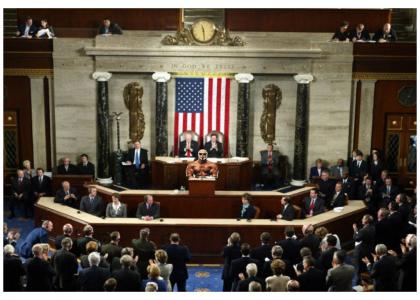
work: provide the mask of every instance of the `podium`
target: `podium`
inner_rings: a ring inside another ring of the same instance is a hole
[[[214,196],[215,192],[216,178],[212,177],[203,177],[199,178],[190,178],[188,179],[189,189],[189,195],[192,196]]]

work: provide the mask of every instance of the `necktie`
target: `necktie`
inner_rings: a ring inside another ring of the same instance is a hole
[[[40,175],[39,180],[39,184],[42,184],[42,177]]]
[[[387,194],[390,194],[390,186],[387,186]]]
[[[139,150],[136,150],[135,159],[136,170],[137,169],[139,169],[140,163],[140,155]]]
[[[340,177],[342,177],[342,167],[339,167],[340,173]]]
[[[360,166],[361,162],[359,160],[357,163],[358,168],[360,168]]]
[[[310,207],[309,208],[310,214],[314,213],[313,212],[313,211],[315,204],[315,199],[311,199]]]
[[[19,178],[19,182],[18,180],[19,184],[19,186],[22,182],[22,178]]]
[[[269,152],[268,155],[268,169],[271,170],[272,170],[272,152]]]
[[[186,145],[187,150],[186,155],[187,157],[191,157],[190,143],[187,143],[187,147]]]

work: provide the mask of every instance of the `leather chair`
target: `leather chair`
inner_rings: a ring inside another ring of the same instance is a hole
[[[258,219],[259,218],[261,213],[261,209],[259,207],[255,206],[254,207],[256,212],[255,213],[254,219]]]
[[[216,134],[217,136],[217,141],[223,144],[224,148],[225,146],[225,137],[223,133],[219,131],[211,131],[206,135],[204,140],[204,144],[210,141],[213,134]]]

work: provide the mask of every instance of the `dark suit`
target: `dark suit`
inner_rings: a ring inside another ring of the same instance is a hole
[[[357,195],[357,191],[355,189],[355,185],[352,179],[348,177],[349,178],[343,178],[341,179],[342,185],[342,189],[348,196],[350,200],[356,199]]]
[[[117,281],[118,282],[116,290],[121,292],[124,291],[140,291],[140,287],[141,281],[140,274],[136,271],[131,270],[126,268],[123,268],[114,272],[112,275]]]
[[[388,218],[385,218],[381,220],[376,222],[375,227],[375,245],[380,244],[384,244],[389,248],[387,249],[391,249],[392,242],[392,238],[390,238],[390,234],[392,231],[391,225]]]
[[[261,269],[258,270],[258,276],[265,280],[268,277],[273,275],[273,273],[271,267],[272,260],[268,260],[270,261],[265,261]],[[297,277],[294,269],[292,264],[289,260],[285,259],[282,256],[281,260],[285,263],[286,266],[283,275],[288,276],[292,279],[296,279]]]
[[[371,266],[370,275],[374,281],[375,291],[397,291],[397,270],[398,272],[397,263],[397,258],[389,255],[385,255],[376,262]]]
[[[223,291],[231,291],[233,279],[229,276],[230,266],[231,268],[231,262],[236,259],[241,257],[241,253],[240,246],[237,244],[233,245],[224,247],[222,257],[223,255],[224,260],[224,264],[222,273],[223,285]]]
[[[55,203],[59,203],[75,208],[77,207],[77,200],[78,196],[77,191],[75,188],[70,187],[68,194],[73,194],[77,197],[75,198],[71,197],[66,200],[63,198],[67,195],[63,188],[59,189],[56,193],[54,200]]]
[[[90,266],[88,258],[88,254],[87,254],[80,257],[80,267],[83,269],[89,268]],[[104,257],[102,256],[101,255],[100,260],[98,267],[103,268],[109,270],[110,265],[108,263]]]
[[[389,33],[384,33],[383,29],[378,30],[375,34],[373,38],[377,43],[381,38],[386,40],[389,42],[395,42],[398,40],[397,35],[394,29],[391,28]]]
[[[339,194],[335,193],[333,194],[329,205],[330,205],[330,208],[341,207],[343,207],[346,203],[346,196],[342,190]]]
[[[373,185],[372,184],[369,188],[364,184],[358,187],[358,195],[357,199],[363,200],[364,202],[367,206],[370,214],[375,215],[376,215],[377,210],[379,205],[378,204],[376,191]],[[372,192],[368,192],[371,188]]]
[[[243,219],[253,219],[255,216],[256,211],[253,205],[250,204],[244,211],[243,209],[243,205],[241,205],[239,212],[238,218]]]
[[[140,148],[140,160],[137,168],[136,163],[135,148],[131,148],[128,152],[127,156],[125,160],[133,162],[131,166],[126,166],[127,178],[128,183],[131,188],[138,188],[143,187],[147,185],[148,173],[149,168],[148,161],[148,152],[146,149]],[[144,169],[140,169],[142,164],[145,165]]]
[[[351,265],[346,264],[342,264],[342,265],[329,269],[326,278],[328,291],[353,291],[352,284],[352,280],[355,273],[355,268]]]
[[[253,259],[248,256],[245,256],[232,260],[230,269],[229,273],[229,277],[231,278],[233,283],[232,286],[232,291],[236,291],[238,283],[240,280],[238,276],[241,273],[246,274],[246,266],[250,263],[254,263],[258,265],[258,260]]]
[[[362,258],[366,257],[370,257],[372,252],[374,251],[375,243],[375,225],[366,225],[357,232],[354,233],[353,240],[356,242],[362,242],[356,246],[353,253],[354,263],[356,270],[359,274],[365,270],[365,265],[362,261]]]
[[[77,288],[77,281],[75,276],[78,270],[78,264],[76,256],[71,252],[64,249],[60,249],[54,253],[51,259],[52,265],[56,272],[55,285],[59,290],[64,291],[75,291]]]
[[[210,141],[206,143],[204,149],[207,150],[208,154],[208,157],[213,158],[222,158],[223,156],[223,144],[217,141],[216,140],[217,149],[211,149],[212,147],[212,142]]]
[[[281,212],[282,217],[281,219],[289,221],[292,221],[295,217],[295,211],[292,204],[288,204],[284,206]]]
[[[307,247],[310,249],[311,249],[312,255],[314,258],[318,257],[318,253],[320,250],[319,248],[321,240],[320,239],[318,236],[312,233],[313,234],[308,234],[304,236],[300,241],[299,239],[299,246],[300,248]]]
[[[103,202],[102,198],[98,195],[97,195],[91,200],[90,201],[90,196],[86,196],[82,197],[80,204],[80,210],[90,214],[95,215],[99,217],[103,216],[104,213]]]
[[[15,209],[16,205],[20,206],[23,205],[25,218],[27,218],[33,215],[33,200],[31,196],[31,184],[29,179],[24,177],[20,180],[17,178],[13,178],[11,182],[11,188],[13,196],[13,199],[10,200],[10,205],[9,207],[11,212],[10,217],[15,217]],[[22,198],[18,199],[15,194],[19,195],[22,194]]]
[[[252,249],[250,253],[250,257],[259,261],[258,268],[260,269],[264,263],[265,259],[267,258],[271,260],[272,258],[271,252],[272,246],[269,244],[262,244],[262,245],[256,248]]]
[[[260,283],[262,288],[262,291],[265,291],[265,287],[266,287],[264,280],[263,280],[260,278],[255,276],[251,276],[243,280],[241,280],[238,282],[236,291],[244,292],[248,292],[249,290],[249,284],[253,281]]]
[[[33,194],[35,193],[35,192],[39,194],[41,193],[45,193],[45,196],[51,196],[52,194],[51,178],[47,176],[43,175],[42,177],[42,181],[39,180],[41,179],[37,176],[32,178],[31,181],[31,186]]]
[[[98,249],[100,252],[101,246],[100,242],[92,237],[84,236],[82,237],[77,238],[76,243],[76,256],[80,257],[79,256],[87,254],[86,251],[86,244],[91,241],[94,241],[98,243]]]
[[[137,263],[137,267],[142,279],[147,279],[147,267],[149,264],[149,259],[153,259],[155,258],[155,254],[156,246],[153,242],[146,240],[136,239],[132,239],[132,243],[134,250],[135,256],[136,256],[140,257]]]
[[[26,291],[49,291],[53,290],[53,277],[55,274],[55,272],[49,263],[37,257],[35,257],[28,260],[26,264],[27,276],[27,284]]]
[[[107,259],[107,260],[110,264],[112,262],[114,257],[116,257],[120,258],[121,256],[122,247],[119,246],[113,243],[109,243],[102,246],[101,254],[103,255],[108,254]]]
[[[79,170],[78,169],[75,165],[71,164],[68,165],[68,169],[65,168],[64,164],[57,166],[57,174],[62,175],[77,175]]]
[[[355,180],[360,182],[362,181],[364,176],[368,171],[367,165],[366,161],[362,160],[360,164],[360,166],[358,166],[358,161],[356,160],[352,162],[352,163],[349,170],[350,176],[354,178]]]
[[[171,244],[163,248],[168,254],[168,260],[167,262],[173,265],[173,270],[170,276],[170,280],[173,291],[176,284],[177,286],[177,291],[186,291],[186,281],[188,278],[188,272],[187,268],[186,263],[190,261],[191,255],[187,247],[182,245]]]
[[[324,212],[325,210],[324,204],[324,200],[318,197],[317,197],[315,201],[315,204],[313,209],[313,213],[312,215],[314,216]],[[304,203],[305,204],[304,209],[305,216],[310,214],[310,209],[311,199],[310,197],[306,197]]]
[[[270,178],[274,179],[274,180],[277,186],[278,185],[280,181],[280,171],[279,167],[280,153],[279,151],[273,150],[271,156],[272,158],[271,165],[269,165],[269,155],[268,150],[262,150],[264,151],[260,151],[261,157],[261,176],[262,176],[264,180],[264,184],[268,184],[267,183]]]
[[[198,151],[199,147],[198,142],[192,140],[190,144],[190,149],[192,150],[190,156],[191,157],[198,158]],[[179,146],[178,156],[181,157],[187,157],[186,142],[187,141],[182,141]]]
[[[300,259],[300,245],[299,241],[292,238],[287,238],[283,240],[282,240],[277,243],[279,245],[283,248],[283,253],[282,258],[283,258],[290,261],[293,265],[298,263]]]
[[[331,39],[333,40],[344,41],[349,38],[348,32],[347,31],[343,32],[342,33],[339,29],[338,31],[336,31]]]
[[[371,39],[370,36],[369,32],[365,29],[364,28],[361,32],[357,32],[357,30],[355,29],[350,30],[350,31],[348,36],[350,41],[353,41],[353,38],[356,38],[356,41],[368,41]]]
[[[5,292],[12,291],[21,291],[22,289],[21,277],[25,275],[26,273],[21,260],[17,255],[4,255],[3,264],[4,267],[3,272],[3,278],[4,290]]]
[[[55,240],[54,245],[55,243],[55,248],[56,250],[60,250],[62,248],[61,243],[63,239],[67,237],[72,239],[73,242],[71,252],[76,255],[77,255],[77,245],[76,240],[69,236],[63,234],[56,237]]]
[[[330,173],[331,177],[338,179],[342,178],[344,174],[344,172],[348,172],[348,168],[347,167],[343,165],[344,166],[335,165],[330,168]]]
[[[90,175],[94,177],[95,175],[95,167],[93,163],[90,162],[89,161],[85,167],[82,162],[77,165],[78,169],[78,173],[82,175]]]
[[[332,198],[332,197],[335,192],[335,187],[336,181],[331,179],[327,179],[329,180],[320,180],[318,183],[320,195],[324,200],[324,203],[328,203],[327,204],[328,207],[330,202]]]
[[[311,181],[313,177],[320,177],[322,172],[322,171],[327,170],[327,168],[321,167],[320,171],[317,170],[319,169],[315,166],[313,167],[311,167],[309,177],[309,178]]]
[[[417,269],[416,271],[417,263],[417,249],[413,247],[413,249],[404,254],[398,262],[398,266],[400,267],[402,274],[402,278],[401,291],[416,291],[417,277]]]
[[[373,161],[370,164],[369,169],[369,173],[372,178],[373,182],[375,182],[375,183],[380,179],[381,173],[384,169],[382,162],[378,161],[377,165],[376,163],[375,165]]]
[[[401,251],[400,246],[400,240],[403,236],[404,234],[403,230],[404,226],[402,216],[400,212],[398,211],[394,211],[396,212],[392,212],[388,217],[388,220],[390,224],[390,230],[388,234],[390,241],[390,248],[398,253],[402,252]]]
[[[156,203],[153,203],[148,209],[147,207],[147,203],[143,202],[141,203],[139,203],[137,208],[136,215],[137,218],[141,218],[145,216],[150,216],[154,218],[152,219],[158,219],[160,216],[160,205]]]
[[[123,34],[122,31],[121,27],[116,23],[111,23],[108,29],[103,25],[100,26],[98,32],[100,34]]]
[[[37,227],[32,230],[27,236],[21,245],[19,253],[23,258],[27,258],[32,257],[32,246],[38,243],[48,243],[48,231],[45,229],[41,227]]]
[[[104,290],[103,286],[105,282],[110,276],[110,272],[106,269],[95,266],[94,266],[87,268],[80,271],[78,281],[82,292],[83,291],[102,291]]]
[[[21,37],[24,36],[26,27],[26,23],[24,24],[22,24],[18,25],[17,30],[18,32],[19,30],[19,35],[17,36]],[[35,37],[36,33],[38,32],[38,28],[33,24],[32,24],[29,29],[28,34],[30,36]]]
[[[313,267],[308,270],[297,277],[297,280],[300,284],[300,291],[316,292],[319,291],[326,291],[326,279],[324,273],[320,270],[317,269]]]
[[[395,197],[397,196],[399,192],[398,187],[397,187],[393,185],[390,186],[390,190],[388,193],[387,186],[385,185],[383,185],[378,191],[380,202],[381,207],[387,207],[387,206],[391,201],[395,201]]]
[[[322,270],[323,271],[325,275],[327,275],[327,271],[331,268],[332,268],[332,262],[333,256],[335,251],[337,251],[337,248],[333,247],[322,252],[316,263],[318,269]]]

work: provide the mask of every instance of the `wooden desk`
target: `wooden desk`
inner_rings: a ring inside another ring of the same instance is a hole
[[[214,196],[199,196],[189,195],[189,191],[165,190],[126,190],[119,193],[121,202],[127,204],[128,214],[129,218],[135,216],[138,203],[142,202],[144,195],[149,194],[153,195],[155,201],[159,201],[161,206],[161,216],[164,218],[235,218],[239,213],[241,202],[241,198],[245,191],[215,191]],[[309,195],[310,187],[306,187],[287,193],[282,193],[275,191],[252,191],[248,192],[252,197],[252,203],[261,209],[260,218],[264,218],[269,219],[280,213],[281,205],[280,199],[284,196],[290,196],[294,205],[302,206],[303,198]],[[111,202],[111,195],[117,191],[102,186],[96,185],[98,192],[106,202]]]
[[[62,226],[69,222],[74,226],[74,235],[81,235],[84,224],[90,224],[94,227],[95,237],[103,241],[108,241],[110,232],[117,230],[121,233],[120,245],[124,247],[131,246],[131,240],[138,237],[138,233],[141,228],[147,227],[151,229],[150,239],[160,247],[169,243],[169,237],[172,232],[178,232],[181,237],[181,242],[189,247],[193,257],[192,262],[197,263],[223,263],[221,252],[226,243],[227,237],[233,232],[239,232],[242,242],[248,242],[253,248],[260,244],[259,237],[262,232],[266,231],[272,234],[273,242],[284,238],[284,230],[286,226],[294,226],[297,235],[301,236],[302,225],[309,224],[316,226],[325,226],[331,231],[339,234],[342,244],[351,241],[353,234],[352,223],[360,220],[365,211],[365,206],[362,201],[352,201],[340,212],[330,211],[307,219],[290,221],[279,220],[274,222],[260,219],[249,222],[245,220],[236,221],[236,219],[195,219],[165,218],[161,220],[146,221],[134,218],[122,218],[104,219],[78,211],[72,208],[55,203],[52,197],[42,197],[35,206],[35,223],[40,224],[42,220],[48,219],[52,221],[54,225],[51,238],[62,234]]]
[[[168,157],[157,157],[152,163],[152,186],[156,189],[178,189],[182,186],[187,187],[188,183],[185,172],[188,162],[181,159],[177,159]],[[251,188],[252,174],[252,161],[248,160],[242,162],[236,161],[233,159],[221,159],[224,161],[217,163],[219,170],[219,175],[216,184],[216,190],[248,190]]]

